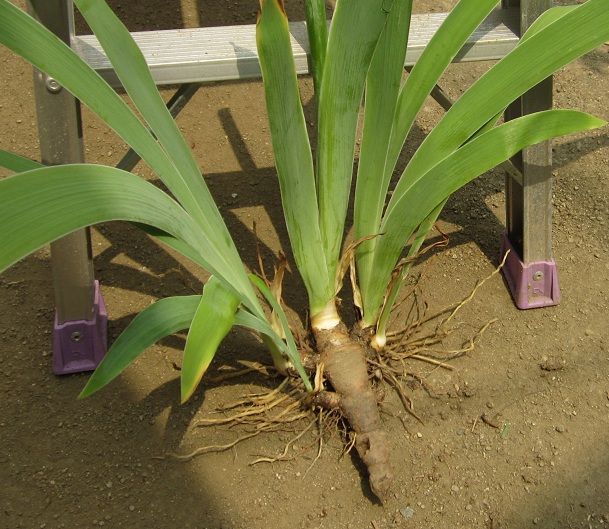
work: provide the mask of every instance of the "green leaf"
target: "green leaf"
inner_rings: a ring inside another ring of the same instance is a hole
[[[584,113],[570,110],[553,110],[524,116],[487,131],[464,145],[427,172],[412,179],[403,188],[392,209],[385,216],[381,229],[384,234],[377,245],[374,264],[375,273],[372,278],[368,298],[364,300],[367,322],[375,321],[381,306],[386,287],[389,283],[392,271],[405,245],[418,226],[432,211],[440,203],[461,187],[481,174],[510,158],[525,147],[559,136],[596,128],[605,125],[604,121]]]
[[[355,193],[354,218],[355,240],[360,240],[367,236],[377,234],[392,172],[385,173],[384,169],[387,150],[403,72],[412,10],[412,0],[395,0],[375,50],[367,76],[366,84],[364,124],[359,159]],[[373,255],[375,239],[360,243],[356,250],[358,281],[360,287],[367,282]]]
[[[494,66],[467,90],[426,138],[409,163],[398,184],[388,206],[387,211],[391,210],[413,178],[426,172],[458,148],[495,115],[524,93],[552,74],[558,69],[609,39],[609,11],[606,0],[589,0],[583,4],[565,14],[524,41]]]
[[[561,6],[553,7],[545,11],[537,18],[534,21],[529,27],[521,38],[520,43],[525,41],[532,36],[544,29],[551,24],[577,7],[577,5],[573,5],[571,6]]]
[[[473,32],[489,14],[497,4],[497,0],[478,0],[474,1],[462,0],[455,6],[427,45],[418,61],[414,66],[400,92],[399,99],[395,115],[385,168],[385,179],[389,180],[395,167],[401,150],[413,124],[422,106],[443,73]]]
[[[327,36],[328,32],[326,16],[325,0],[305,0],[305,9],[310,50],[311,71],[313,76],[315,93],[318,94],[321,88],[321,81],[325,59],[327,44]]]
[[[84,11],[90,10],[95,16],[94,25],[102,31],[98,38],[106,43],[115,39],[119,45],[112,47],[112,55],[126,58],[125,49],[137,54],[132,72],[126,72],[128,82],[123,79],[132,92],[137,92],[139,82],[141,92],[135,98],[171,153],[172,161],[152,134],[106,82],[83,61],[64,43],[40,24],[6,0],[0,0],[0,42],[52,77],[84,103],[123,138],[151,167],[200,226],[205,238],[206,248],[222,260],[223,277],[229,275],[235,288],[242,293],[250,308],[260,316],[264,316],[230,236],[217,210],[189,153],[185,153],[183,141],[173,122],[169,123],[166,108],[153,85],[154,95],[146,78],[147,67],[127,32],[101,0],[78,0]],[[121,74],[130,67],[120,58],[118,64]]]
[[[181,402],[185,403],[192,395],[210,364],[220,344],[232,327],[235,321],[235,314],[240,300],[218,280],[212,276],[206,283],[198,306],[190,327],[185,347],[181,373]]]
[[[124,139],[152,168],[180,202],[189,192],[179,174],[153,136],[112,88],[61,40],[31,17],[6,0],[0,0],[0,42],[42,71],[47,73],[85,104]]]
[[[339,0],[331,23],[319,101],[318,144],[318,172],[317,177],[321,235],[331,278],[336,276],[350,192],[357,123],[367,73],[377,42],[386,20],[387,10],[393,2],[389,0]]]
[[[15,175],[0,180],[0,193],[3,203],[0,213],[0,272],[43,245],[81,228],[106,221],[121,220],[151,225],[181,241],[199,254],[199,262],[209,271],[221,278],[228,287],[236,290],[245,304],[250,305],[247,293],[236,289],[238,277],[232,268],[227,266],[223,256],[212,251],[204,235],[193,220],[177,203],[161,190],[130,173],[111,167],[82,164],[44,167]]]
[[[79,164],[75,165],[44,167],[8,177],[0,181],[0,192],[3,202],[0,214],[0,271],[43,245],[77,229],[101,222],[113,220],[129,220],[153,225],[177,237],[198,245],[196,225],[179,205],[159,189],[129,173],[110,167]]]
[[[74,0],[77,7],[95,34],[111,62],[117,76],[136,107],[170,158],[186,184],[188,195],[185,208],[194,215],[208,231],[214,231],[223,237],[217,237],[218,244],[223,243],[226,251],[231,251],[235,259],[241,263],[225,225],[204,181],[193,155],[159,93],[143,55],[126,28],[116,16],[104,0]]]
[[[44,166],[40,163],[13,153],[0,149],[0,167],[3,167],[13,172],[19,173],[42,167]]]
[[[285,13],[277,0],[262,0],[261,13],[257,25],[257,45],[264,82],[266,101],[286,224],[295,260],[308,291],[312,312],[321,309],[333,295],[333,286],[323,253],[319,224],[313,163],[303,110],[299,95],[298,84],[291,48],[289,30]]]
[[[406,261],[399,271],[399,277],[395,278],[388,288],[390,290],[386,293],[383,305],[376,323],[376,335],[385,337],[387,328],[393,307],[403,284],[410,271],[422,245],[433,227],[445,205],[448,199],[445,199],[423,220],[414,233],[414,237],[411,243],[406,257]],[[366,321],[365,314],[362,323],[364,328],[373,326],[376,321]]]
[[[260,318],[242,309],[239,309],[235,316],[235,325],[241,326],[257,332],[262,336],[267,336],[274,345],[277,350],[282,354],[286,354],[287,348],[286,344],[273,329],[266,320]]]
[[[251,273],[249,277],[252,282],[258,289],[276,313],[279,319],[286,338],[287,345],[286,354],[303,381],[305,387],[308,391],[312,391],[312,386],[303,366],[284,311],[280,304],[275,298],[273,294],[262,279]]]
[[[84,398],[99,390],[113,380],[147,348],[162,338],[189,327],[199,304],[201,296],[195,295],[164,298],[154,303],[138,314],[115,341],[93,374],[80,394],[78,398]]]
[[[193,155],[159,93],[143,55],[126,28],[103,0],[75,0],[75,4],[95,34],[111,62],[118,77],[128,94],[173,163],[184,182],[187,192],[181,197],[185,208],[199,224],[208,237],[209,243],[224,259],[231,267],[240,290],[248,293],[252,304],[255,298],[239,255],[226,226],[203,178]]]

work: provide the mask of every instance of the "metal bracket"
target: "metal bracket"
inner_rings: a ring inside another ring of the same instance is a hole
[[[521,260],[506,234],[503,234],[500,254],[502,260],[506,252],[510,251],[502,271],[515,303],[519,309],[527,309],[544,307],[556,305],[560,302],[560,292],[556,264],[554,260],[525,263]]]
[[[60,324],[56,313],[53,335],[53,372],[58,375],[94,370],[105,355],[107,348],[107,325],[108,317],[105,305],[99,287],[99,282],[95,280],[94,310],[92,319],[88,320],[68,321]]]

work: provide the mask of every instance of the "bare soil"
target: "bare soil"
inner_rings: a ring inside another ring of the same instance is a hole
[[[151,348],[111,386],[85,401],[75,400],[87,375],[56,377],[51,374],[51,332],[54,308],[48,249],[42,249],[13,267],[0,278],[0,395],[0,528],[83,528],[87,527],[249,529],[274,527],[323,528],[600,528],[609,526],[609,139],[608,128],[555,142],[554,246],[563,298],[559,307],[520,312],[514,306],[501,276],[494,276],[459,315],[461,327],[454,339],[463,340],[490,319],[497,318],[473,352],[453,361],[453,371],[413,362],[406,367],[424,376],[432,391],[410,384],[407,391],[423,424],[404,412],[397,398],[389,393],[383,405],[383,418],[391,439],[397,479],[390,499],[382,506],[373,500],[357,460],[342,454],[343,442],[339,434],[327,437],[321,457],[311,468],[318,446],[314,428],[296,442],[287,461],[249,466],[258,455],[278,455],[295,432],[289,431],[248,440],[229,452],[202,456],[186,463],[156,458],[170,452],[187,453],[203,445],[228,443],[242,433],[239,429],[194,428],[196,421],[222,404],[280,382],[256,375],[218,384],[208,379],[188,404],[180,407],[178,371],[185,336],[172,337]],[[204,85],[177,121],[189,140],[246,261],[255,268],[255,240],[251,225],[256,221],[263,256],[269,268],[280,248],[287,249],[260,82]],[[440,226],[451,236],[449,246],[426,259],[418,268],[422,298],[434,309],[464,299],[478,280],[489,275],[496,266],[504,221],[503,172],[494,170],[459,192],[445,209]],[[113,223],[93,229],[95,267],[111,317],[110,336],[116,337],[133,315],[159,297],[200,291],[205,276],[127,224]],[[255,0],[118,2],[111,2],[132,30],[253,22],[257,6]],[[1,49],[2,87],[0,94],[0,147],[36,158],[38,149],[30,66]],[[558,73],[555,84],[556,106],[582,109],[609,120],[609,46],[605,45]],[[124,146],[87,111],[83,112],[87,161],[113,165],[121,158]],[[213,378],[240,359],[267,361],[263,346],[246,332],[234,331],[227,339],[208,373]],[[490,64],[453,65],[442,84],[454,97]],[[297,276],[288,274],[285,290],[288,307],[296,311],[306,305]],[[436,103],[429,102],[419,121],[418,139],[441,115]],[[445,10],[452,2],[417,1],[418,11]],[[301,80],[304,102],[311,102],[312,82],[307,77]],[[302,4],[294,0],[287,6],[293,18],[302,18]],[[135,172],[150,178],[149,170],[140,164]]]

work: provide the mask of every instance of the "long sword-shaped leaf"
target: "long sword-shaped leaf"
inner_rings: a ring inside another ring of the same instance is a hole
[[[572,5],[570,6],[559,6],[553,7],[545,11],[536,19],[533,22],[526,31],[520,40],[519,43],[526,41],[530,37],[544,29],[551,24],[577,7],[577,5]]]
[[[162,338],[190,327],[201,301],[202,296],[198,295],[165,298],[158,301],[146,308],[134,318],[113,344],[79,396],[79,398],[87,397],[100,389],[113,380],[146,349]],[[280,348],[286,346],[266,323],[255,316],[240,309],[234,317],[236,325],[240,325],[270,336]]]
[[[43,167],[8,177],[0,181],[0,193],[3,203],[0,209],[0,238],[2,250],[0,254],[0,271],[4,269],[46,243],[77,229],[100,222],[120,219],[150,224],[187,241],[196,242],[197,226],[183,209],[167,195],[154,186],[129,173],[110,167],[86,165],[74,165]]]
[[[136,222],[131,223],[151,236],[174,249],[194,262],[205,269],[208,265],[205,259],[201,257],[200,253],[181,239],[177,238],[162,230],[153,226]],[[235,325],[239,325],[250,329],[271,339],[278,351],[285,352],[286,345],[268,323],[265,318],[252,314],[240,308],[235,315]],[[0,149],[0,166],[16,172],[30,170],[45,167],[38,162],[29,159]]]
[[[253,274],[250,274],[249,278],[262,294],[272,308],[277,314],[286,338],[286,347],[285,352],[294,367],[303,381],[305,387],[308,391],[312,391],[312,386],[300,359],[299,354],[284,311],[280,304],[277,300],[264,281],[260,278]]]
[[[187,205],[190,193],[178,172],[151,134],[125,103],[108,84],[63,42],[31,17],[17,8],[7,0],[0,0],[0,42],[42,71],[46,72],[85,104],[114,130],[149,164],[180,202]]]
[[[225,263],[222,268],[232,268],[234,287],[244,293],[250,306],[259,316],[264,315],[235,251],[227,250],[232,242],[221,221],[218,224],[215,205],[201,215],[201,208],[183,177],[152,135],[119,96],[85,63],[63,42],[32,18],[5,0],[0,0],[0,42],[55,79],[84,103],[123,138],[155,171],[186,210],[193,214],[197,222],[203,227],[207,226],[207,220],[212,219],[213,228],[206,230],[207,244]]]
[[[431,92],[443,73],[472,33],[488,15],[497,4],[497,0],[461,0],[453,9],[428,44],[407,78],[406,82],[401,90],[395,116],[384,170],[386,181],[390,179],[407,136],[424,102]]]
[[[200,255],[200,261],[207,270],[221,278],[227,287],[234,290],[233,271],[225,266],[225,261],[207,247],[205,238],[192,218],[169,196],[154,186],[130,173],[112,167],[79,164],[73,165],[45,167],[11,176],[0,180],[0,193],[3,203],[0,213],[0,272],[41,246],[80,228],[94,224],[114,220],[124,220],[153,226],[182,241]],[[237,291],[243,302],[249,306],[249,301],[244,293]]]
[[[168,233],[149,225],[133,222],[132,224],[146,233],[174,249],[195,263],[204,268],[208,265],[201,257],[199,253],[181,239],[177,239]],[[4,150],[0,149],[0,166],[15,172],[23,172],[44,167],[44,165],[38,162]]]
[[[138,314],[116,340],[108,351],[80,394],[78,398],[84,398],[94,393],[116,378],[127,367],[145,350],[159,340],[169,335],[190,327],[192,321],[200,301],[201,295],[170,297],[157,301]]]
[[[495,115],[524,93],[563,66],[609,39],[609,11],[606,0],[590,0],[565,14],[523,42],[494,66],[465,92],[428,136],[412,158],[401,178],[387,208],[387,213],[392,209],[414,177],[426,172],[461,145]]]
[[[126,28],[103,0],[74,0],[77,7],[96,35],[113,66],[117,75],[133,102],[172,161],[185,182],[192,198],[193,208],[187,208],[201,225],[210,241],[239,277],[239,287],[245,291],[249,290],[253,300],[253,293],[240,257],[217,207],[204,181],[193,155],[159,93],[143,55]]]
[[[321,309],[333,295],[333,287],[322,249],[312,156],[300,97],[291,48],[287,18],[279,0],[262,0],[261,5],[261,14],[257,24],[257,43],[263,77],[267,107],[286,224],[295,260],[307,288],[312,312]]]
[[[242,309],[239,309],[235,316],[235,325],[242,326],[270,339],[277,351],[281,354],[286,354],[287,345],[273,329],[266,320],[260,318]]]
[[[445,199],[429,214],[417,228],[407,254],[406,261],[400,269],[393,272],[398,274],[388,288],[376,325],[376,333],[377,339],[384,340],[392,310],[404,282],[428,234],[433,227],[445,205],[448,199]],[[374,325],[374,321],[367,322],[365,315],[361,323],[366,327],[370,327]]]
[[[235,323],[235,316],[240,300],[219,281],[212,276],[205,285],[201,298],[190,327],[184,351],[181,375],[181,403],[186,402],[194,392],[206,370],[209,366],[220,344]]]
[[[0,149],[0,166],[16,173],[24,172],[42,167],[44,166],[38,162],[11,152]]]
[[[377,233],[379,226],[389,184],[390,172],[385,176],[384,170],[386,155],[404,66],[412,8],[412,0],[395,0],[375,50],[367,77],[366,83],[364,123],[356,184],[354,210],[354,219],[355,239],[360,240],[365,237]],[[367,282],[373,255],[374,239],[360,243],[356,250],[358,281],[360,287]]]
[[[367,321],[374,322],[382,304],[384,293],[394,267],[406,243],[418,226],[436,206],[458,189],[481,174],[507,159],[526,147],[559,136],[596,128],[605,125],[604,121],[584,113],[568,110],[551,110],[522,117],[485,132],[447,157],[425,174],[411,180],[390,212],[385,216],[381,228],[384,234],[377,245],[374,264],[375,273],[368,294],[364,301],[364,311]]]
[[[315,93],[318,94],[321,88],[321,81],[325,59],[327,43],[327,25],[325,4],[325,0],[305,0],[305,9],[307,25],[307,29],[309,40],[311,69],[313,76]]]
[[[214,230],[223,236],[217,238],[220,243],[230,242],[223,245],[235,255],[235,250],[225,225],[204,181],[193,155],[159,93],[143,55],[126,28],[103,0],[74,0],[77,7],[94,32],[107,55],[118,77],[131,99],[170,158],[186,183],[204,225],[209,230]],[[242,261],[237,257],[238,263]]]
[[[319,100],[318,172],[317,176],[321,231],[325,254],[332,277],[336,275],[351,184],[357,122],[366,76],[374,50],[393,0],[339,0],[332,20]]]
[[[167,233],[159,229],[149,225],[133,222],[132,224],[153,237],[181,253],[195,263],[204,268],[206,267],[206,263],[201,257],[199,253],[181,239],[178,239]],[[15,172],[24,172],[44,167],[44,165],[38,162],[4,150],[0,149],[0,166]]]
[[[560,6],[551,8],[543,12],[526,31],[518,43],[518,46],[535,34],[542,30],[547,26],[577,7],[576,5],[572,6]],[[504,115],[507,108],[502,108],[502,109],[469,138],[468,142],[484,132],[495,126]]]

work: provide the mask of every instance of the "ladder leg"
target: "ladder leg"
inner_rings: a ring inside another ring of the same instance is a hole
[[[502,257],[509,248],[510,252],[503,271],[517,306],[522,309],[533,308],[553,305],[559,303],[560,297],[556,265],[552,257],[552,175],[551,142],[546,142],[526,149],[512,161],[522,173],[522,183],[518,182],[508,174],[506,178],[506,206],[507,232],[503,238],[501,251]],[[548,78],[528,92],[521,98],[513,103],[506,113],[506,119],[510,119],[533,112],[550,109],[552,105],[552,78]],[[522,34],[540,14],[552,5],[552,0],[504,0],[504,8],[520,4]]]
[[[107,315],[99,287],[93,276],[92,256],[89,229],[84,229],[73,233],[51,244],[51,254],[56,310],[53,338],[53,370],[57,375],[91,370],[95,368],[105,353],[107,345]],[[38,71],[34,71],[34,86],[42,162],[49,165],[82,162],[84,158],[82,142],[82,131],[79,102],[53,79]],[[73,9],[71,0],[28,0],[29,12],[65,41],[69,43],[73,30]]]

